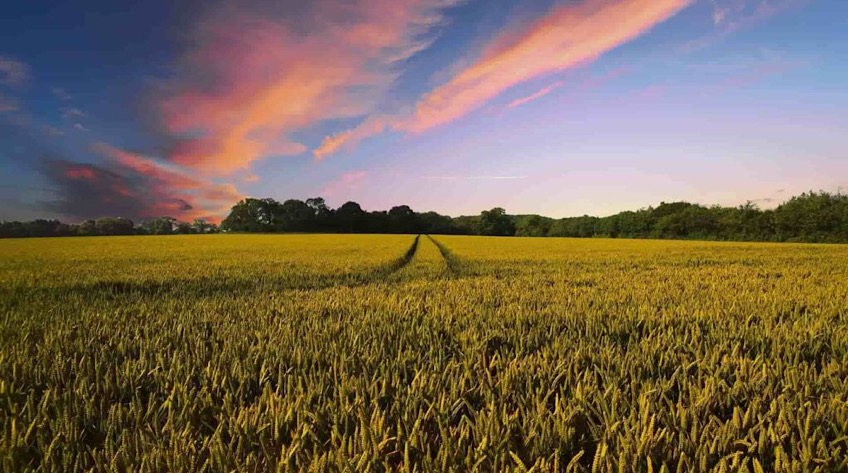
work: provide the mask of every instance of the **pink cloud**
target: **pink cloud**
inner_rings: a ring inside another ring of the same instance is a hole
[[[69,166],[64,172],[66,177],[73,179],[81,180],[79,179],[91,180],[95,179],[95,173],[92,167],[84,165],[77,165],[73,166]]]
[[[188,219],[212,216],[219,217],[226,213],[235,202],[244,198],[232,184],[214,182],[197,178],[171,164],[164,163],[102,143],[96,143],[94,149],[108,158],[119,167],[122,174],[134,176],[152,203],[142,210],[142,216],[156,216],[163,215],[163,210],[168,210],[167,214],[177,218]]]
[[[319,161],[336,152],[341,148],[345,146],[351,146],[368,137],[376,135],[386,130],[390,125],[388,119],[383,117],[370,117],[361,124],[358,127],[325,137],[320,145],[313,153],[315,159]]]
[[[244,9],[226,8],[202,20],[192,36],[193,42],[180,63],[180,72],[167,88],[158,106],[164,129],[177,140],[168,156],[175,163],[213,175],[224,175],[247,168],[256,160],[275,155],[297,155],[307,150],[291,138],[291,133],[328,119],[356,116],[372,112],[381,100],[383,93],[396,77],[395,64],[430,44],[428,33],[442,21],[441,10],[455,0],[361,0],[353,1],[319,0],[307,3],[297,18],[276,18],[251,14]]]
[[[329,183],[320,192],[326,196],[331,197],[343,193],[348,193],[360,188],[368,176],[367,171],[361,170],[344,173],[337,179]]]
[[[586,0],[576,4],[571,3],[555,8],[538,20],[523,29],[513,29],[493,40],[480,58],[419,100],[412,114],[396,117],[390,121],[383,119],[369,119],[354,129],[328,137],[315,152],[316,158],[322,158],[333,152],[388,129],[416,133],[448,123],[471,112],[508,89],[527,80],[547,74],[563,71],[592,61],[604,53],[643,34],[691,4],[691,0]],[[540,95],[527,98],[531,100],[550,92],[542,90]]]
[[[542,89],[528,96],[517,99],[511,102],[507,106],[507,108],[513,108],[530,102],[538,99],[548,94],[557,88],[565,84],[563,81],[559,81]]]
[[[479,60],[453,78],[424,97],[417,105],[415,115],[400,127],[405,130],[419,132],[447,123],[470,112],[507,89],[530,78],[567,69],[593,60],[602,54],[639,36],[673,15],[689,4],[690,0],[590,0],[577,4],[568,4],[554,10],[529,27],[522,35],[507,39],[496,39],[494,47]]]

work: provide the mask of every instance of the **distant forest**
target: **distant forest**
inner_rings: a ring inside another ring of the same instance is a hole
[[[387,211],[365,211],[355,202],[348,202],[335,209],[328,207],[323,198],[311,198],[304,201],[293,199],[280,202],[273,199],[245,199],[236,204],[220,226],[199,219],[189,224],[170,217],[149,219],[139,224],[125,218],[104,218],[68,225],[57,220],[13,221],[0,222],[0,237],[21,237],[213,233],[224,232],[267,233],[308,232],[333,233],[363,233],[462,234],[504,236],[639,238],[795,242],[848,242],[848,193],[807,192],[791,198],[772,210],[761,210],[752,202],[737,207],[705,206],[685,202],[661,203],[657,206],[603,217],[582,216],[557,219],[536,215],[509,215],[501,208],[493,208],[475,216],[450,217],[433,212],[419,213],[404,205],[394,207]]]

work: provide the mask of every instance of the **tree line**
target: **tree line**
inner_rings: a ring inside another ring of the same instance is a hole
[[[516,217],[516,236],[588,237],[686,239],[737,241],[808,242],[848,242],[848,194],[822,192],[805,193],[792,197],[774,209],[763,210],[751,202],[736,207],[706,206],[684,202],[662,203],[655,207],[623,212],[603,218],[588,216],[554,219],[533,215]]]
[[[196,219],[191,223],[179,221],[171,217],[161,217],[149,219],[137,224],[129,219],[121,217],[105,217],[103,218],[86,220],[78,224],[69,224],[53,219],[39,219],[25,222],[15,221],[0,221],[0,238],[41,237],[86,236],[133,235],[197,234],[208,233],[219,233],[219,226],[202,219]]]
[[[848,193],[807,192],[791,198],[774,209],[762,210],[753,201],[736,207],[706,206],[685,202],[664,203],[635,211],[625,211],[606,217],[581,216],[557,219],[536,215],[508,215],[503,208],[497,207],[475,216],[450,217],[433,212],[416,213],[407,205],[396,206],[387,211],[365,211],[356,202],[347,202],[335,210],[328,207],[322,198],[278,202],[273,199],[246,199],[236,204],[221,226],[224,231],[254,232],[408,233],[465,234],[500,236],[640,238],[756,241],[848,242]]]
[[[475,216],[450,217],[433,212],[416,212],[406,205],[396,206],[387,211],[367,211],[355,202],[348,202],[335,209],[330,208],[321,197],[302,200],[292,199],[280,202],[270,198],[261,199],[247,198],[237,203],[219,227],[203,220],[187,223],[168,217],[151,219],[136,225],[126,218],[104,218],[71,225],[54,220],[37,220],[29,222],[0,222],[0,237],[155,234],[237,232],[256,233],[312,232],[329,233],[358,233],[465,234],[500,236],[643,238],[753,241],[848,242],[848,193],[807,192],[791,198],[774,209],[763,210],[751,202],[736,207],[706,206],[685,202],[664,203],[635,211],[625,211],[606,217],[581,216],[557,219],[536,215],[508,215],[503,208],[497,207]]]

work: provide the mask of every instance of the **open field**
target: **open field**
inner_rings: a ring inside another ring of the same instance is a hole
[[[848,246],[617,240],[593,240],[393,235],[188,235],[184,236],[0,240],[0,471],[635,471],[848,472]]]

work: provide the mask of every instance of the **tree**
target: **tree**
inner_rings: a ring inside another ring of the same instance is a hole
[[[431,211],[428,212],[417,214],[421,232],[429,234],[460,234],[464,232],[454,221],[451,217],[443,215]]]
[[[659,237],[666,238],[670,237],[677,238],[691,238],[695,237],[699,238],[714,239],[718,233],[719,227],[717,219],[718,213],[715,209],[709,209],[703,206],[689,204],[691,205],[681,206],[677,212],[667,213],[656,222],[654,228],[654,235]]]
[[[344,204],[335,211],[334,218],[338,225],[337,229],[342,232],[349,233],[355,233],[361,231],[365,228],[366,220],[366,214],[358,203],[350,201]]]
[[[511,236],[515,234],[515,225],[511,218],[508,216],[503,208],[497,207],[487,211],[481,212],[479,224],[479,232],[481,235],[500,236]]]
[[[517,219],[515,226],[515,235],[520,236],[541,237],[548,236],[551,227],[552,219],[536,215],[527,215]]]
[[[194,227],[190,224],[186,222],[177,222],[174,227],[174,233],[181,234],[190,234],[197,233]]]
[[[311,231],[333,231],[331,219],[333,212],[326,204],[324,199],[321,197],[317,197],[313,198],[308,198],[305,203],[312,209],[314,216],[312,223]]]
[[[315,212],[309,205],[302,201],[294,199],[290,199],[275,208],[277,214],[275,217],[276,227],[279,231],[296,232],[303,232],[312,228],[315,217]]]
[[[246,198],[235,205],[220,227],[226,231],[259,232],[305,232],[316,231],[339,232],[475,234],[496,235],[636,238],[689,238],[723,240],[770,241],[848,242],[848,194],[818,191],[805,193],[791,198],[773,210],[761,210],[752,201],[737,207],[705,206],[684,202],[661,203],[656,208],[650,207],[600,218],[586,215],[555,220],[537,215],[509,216],[501,207],[488,210],[476,216],[449,217],[435,212],[417,213],[407,205],[396,206],[387,211],[365,211],[355,202],[347,202],[336,210],[331,209],[321,196],[305,200],[289,199],[282,203],[270,198],[260,199]],[[87,220],[79,224],[66,224],[57,220],[9,221],[0,222],[0,237],[24,237],[191,233],[211,233],[219,231],[217,225],[196,218],[192,224],[179,222],[171,217],[152,218],[135,227],[133,222],[125,218],[104,217],[96,220]]]
[[[269,232],[274,230],[274,220],[275,214],[279,215],[276,209],[280,204],[273,199],[258,199],[248,198],[239,202],[232,208],[230,213],[222,223],[221,228],[226,231],[253,232]]]
[[[407,205],[399,205],[391,208],[388,212],[389,233],[420,233],[420,224],[416,213]]]
[[[78,234],[81,236],[90,236],[97,235],[97,231],[96,224],[95,220],[86,220],[78,226]]]
[[[832,241],[848,238],[848,194],[820,192],[811,192],[794,197],[777,207],[774,212],[774,217],[777,234],[781,240],[822,241]]]
[[[99,235],[131,235],[135,233],[134,223],[130,220],[125,218],[115,218],[108,217],[97,219],[95,222],[96,233]]]
[[[306,201],[306,205],[312,209],[316,217],[327,216],[332,212],[326,204],[324,198],[320,197],[316,197],[314,198],[308,198]]]
[[[38,220],[23,223],[24,229],[24,236],[33,237],[41,237],[54,236],[57,228],[62,224],[57,220],[36,219]]]
[[[174,217],[164,217],[154,218],[142,223],[141,227],[147,234],[156,235],[172,234],[174,232],[177,221]]]
[[[208,233],[217,233],[218,227],[215,223],[208,222],[204,219],[198,219],[200,218],[195,219],[192,225],[195,233],[203,234]]]
[[[480,220],[479,214],[474,216],[462,216],[456,217],[452,219],[452,224],[458,229],[460,234],[479,234]]]

